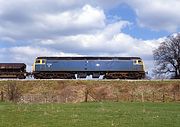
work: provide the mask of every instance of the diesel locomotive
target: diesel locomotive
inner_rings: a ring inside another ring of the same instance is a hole
[[[37,57],[34,64],[33,65],[33,75],[35,79],[70,79],[81,78],[85,78],[90,75],[92,75],[92,78],[98,78],[102,75],[104,79],[141,79],[145,77],[145,72],[143,60],[139,57]]]

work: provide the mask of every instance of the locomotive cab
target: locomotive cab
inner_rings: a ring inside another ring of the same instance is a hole
[[[40,65],[40,66],[44,64],[45,65],[46,64],[46,60],[44,59],[38,59],[37,57],[34,63],[32,68],[34,69],[32,69],[34,73],[36,71],[36,67]]]
[[[133,61],[134,69],[139,71],[143,71],[144,73],[145,70],[144,63],[142,59],[136,59],[134,60]]]

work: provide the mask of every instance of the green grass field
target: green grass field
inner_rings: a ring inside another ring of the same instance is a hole
[[[18,104],[4,103],[0,103],[0,127],[180,127],[180,103],[151,103],[119,102],[93,102],[91,103],[65,104]]]

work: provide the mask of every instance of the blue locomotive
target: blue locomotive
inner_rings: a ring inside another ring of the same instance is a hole
[[[70,79],[81,78],[85,78],[89,75],[92,75],[92,78],[98,78],[102,75],[104,79],[141,79],[145,77],[145,73],[144,64],[141,58],[137,57],[37,57],[34,64],[33,65],[33,74],[35,79]]]

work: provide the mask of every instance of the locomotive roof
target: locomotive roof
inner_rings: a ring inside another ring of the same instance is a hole
[[[111,60],[115,59],[120,60],[127,60],[138,59],[142,59],[139,57],[37,57],[37,59],[42,59],[57,60]]]

